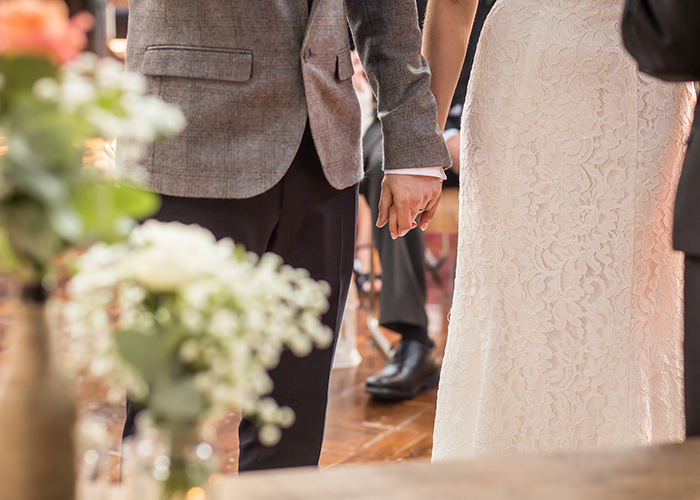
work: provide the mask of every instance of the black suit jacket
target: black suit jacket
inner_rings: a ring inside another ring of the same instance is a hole
[[[639,63],[641,71],[665,80],[678,81],[700,80],[700,0],[626,0],[622,24],[623,39],[626,47]],[[700,257],[700,112],[696,106],[695,117],[681,174],[675,203],[673,237],[674,248],[694,257]]]

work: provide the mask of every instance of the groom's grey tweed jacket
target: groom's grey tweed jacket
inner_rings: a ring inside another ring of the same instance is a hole
[[[327,179],[339,190],[359,182],[363,174],[361,160],[360,112],[351,81],[352,69],[346,20],[349,22],[369,80],[378,99],[378,113],[383,125],[385,169],[442,166],[450,165],[449,156],[436,124],[436,106],[429,88],[429,71],[420,54],[420,32],[416,20],[415,0],[315,0],[309,14],[307,0],[130,0],[127,66],[147,76],[149,93],[181,107],[189,124],[180,135],[152,146],[141,162],[150,175],[149,186],[157,192],[177,196],[213,198],[246,198],[262,193],[278,182],[289,168],[300,143],[308,117],[313,137]]]

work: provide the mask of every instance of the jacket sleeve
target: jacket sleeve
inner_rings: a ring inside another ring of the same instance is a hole
[[[349,24],[368,80],[377,99],[377,115],[381,122],[384,141],[384,169],[432,167],[438,166],[447,167],[452,166],[449,154],[437,123],[437,110],[435,100],[429,89],[430,73],[427,65],[421,54],[421,33],[419,28],[415,0],[345,0]]]
[[[665,80],[674,81],[700,80],[700,0],[626,0],[622,22],[622,35],[625,46],[639,64],[640,71]]]

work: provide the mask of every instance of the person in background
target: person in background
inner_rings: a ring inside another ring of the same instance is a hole
[[[622,23],[623,40],[627,49],[638,62],[640,70],[652,76],[669,81],[700,81],[700,2],[696,0],[626,0]],[[694,120],[680,177],[675,201],[673,227],[673,244],[675,249],[684,252],[684,394],[687,437],[700,436],[700,126],[699,109],[696,103]]]
[[[360,185],[360,195],[359,199],[355,278],[358,291],[361,295],[368,295],[372,286],[379,297],[379,325],[401,336],[388,363],[379,373],[368,378],[365,385],[365,391],[376,399],[385,400],[403,400],[412,398],[423,389],[436,387],[439,367],[434,355],[434,342],[428,337],[428,318],[425,310],[426,294],[426,282],[424,262],[425,249],[423,232],[415,230],[409,231],[403,238],[393,239],[388,227],[377,228],[371,221],[377,219],[381,187],[384,178],[383,163],[383,142],[380,122],[376,116],[375,102],[370,90],[359,57],[353,52],[353,83],[362,109],[363,159],[365,175]]]
[[[381,228],[373,227],[372,239],[377,250],[381,267],[381,291],[379,295],[379,325],[401,335],[401,337],[387,365],[378,373],[368,378],[365,383],[365,392],[377,399],[390,400],[403,400],[412,398],[422,390],[435,387],[438,381],[439,365],[435,358],[435,345],[428,335],[428,320],[425,307],[426,303],[425,243],[423,231],[412,230],[402,238],[392,239],[387,226]],[[360,192],[367,200],[373,219],[378,218],[378,208],[383,172],[382,138],[380,121],[374,120],[363,137],[363,154],[366,173],[360,187]]]
[[[378,252],[381,269],[381,282],[372,284],[366,279],[357,282],[361,292],[368,292],[371,285],[378,291],[381,285],[379,315],[379,325],[399,334],[401,338],[390,360],[381,371],[366,380],[365,391],[378,399],[402,400],[411,398],[424,389],[434,387],[437,382],[439,366],[435,359],[434,344],[428,334],[428,320],[425,308],[427,292],[424,260],[425,254],[424,234],[413,230],[400,240],[392,240],[386,228],[374,228],[373,240]],[[456,186],[458,182],[459,163],[460,123],[463,105],[474,55],[483,23],[493,4],[493,0],[480,0],[465,59],[448,117],[448,126],[443,134],[454,166],[446,171],[447,178],[442,186]],[[376,119],[369,126],[363,136],[363,151],[366,174],[359,191],[366,197],[373,218],[376,218],[382,178],[382,139],[380,123]],[[368,267],[371,254],[358,244],[357,250],[364,268]],[[417,0],[419,23],[423,24],[427,0]],[[360,67],[354,78],[362,78],[363,74]],[[355,86],[362,90],[362,81]],[[368,273],[361,273],[357,276],[365,277]]]
[[[65,0],[71,16],[78,12],[85,11],[89,12],[94,18],[94,23],[93,27],[88,34],[88,43],[86,50],[92,52],[101,57],[105,56],[107,52],[106,25],[105,10],[105,0]]]

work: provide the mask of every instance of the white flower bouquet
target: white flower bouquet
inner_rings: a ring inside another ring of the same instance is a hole
[[[267,254],[259,259],[226,239],[217,242],[210,232],[198,226],[150,220],[132,231],[127,241],[115,245],[96,244],[79,259],[79,270],[67,285],[67,302],[64,306],[66,342],[69,365],[125,386],[131,398],[143,406],[156,426],[167,431],[172,441],[171,454],[176,455],[179,440],[185,439],[208,418],[222,414],[235,407],[261,425],[259,436],[262,442],[272,444],[280,438],[280,428],[293,424],[293,412],[288,408],[281,408],[267,395],[273,386],[266,372],[276,365],[283,349],[288,348],[300,356],[308,354],[314,346],[328,347],[332,334],[318,319],[327,308],[328,284],[310,279],[306,271],[284,266],[278,256]],[[190,487],[194,482],[177,474],[178,458],[171,455],[170,476],[173,481],[184,480]]]

